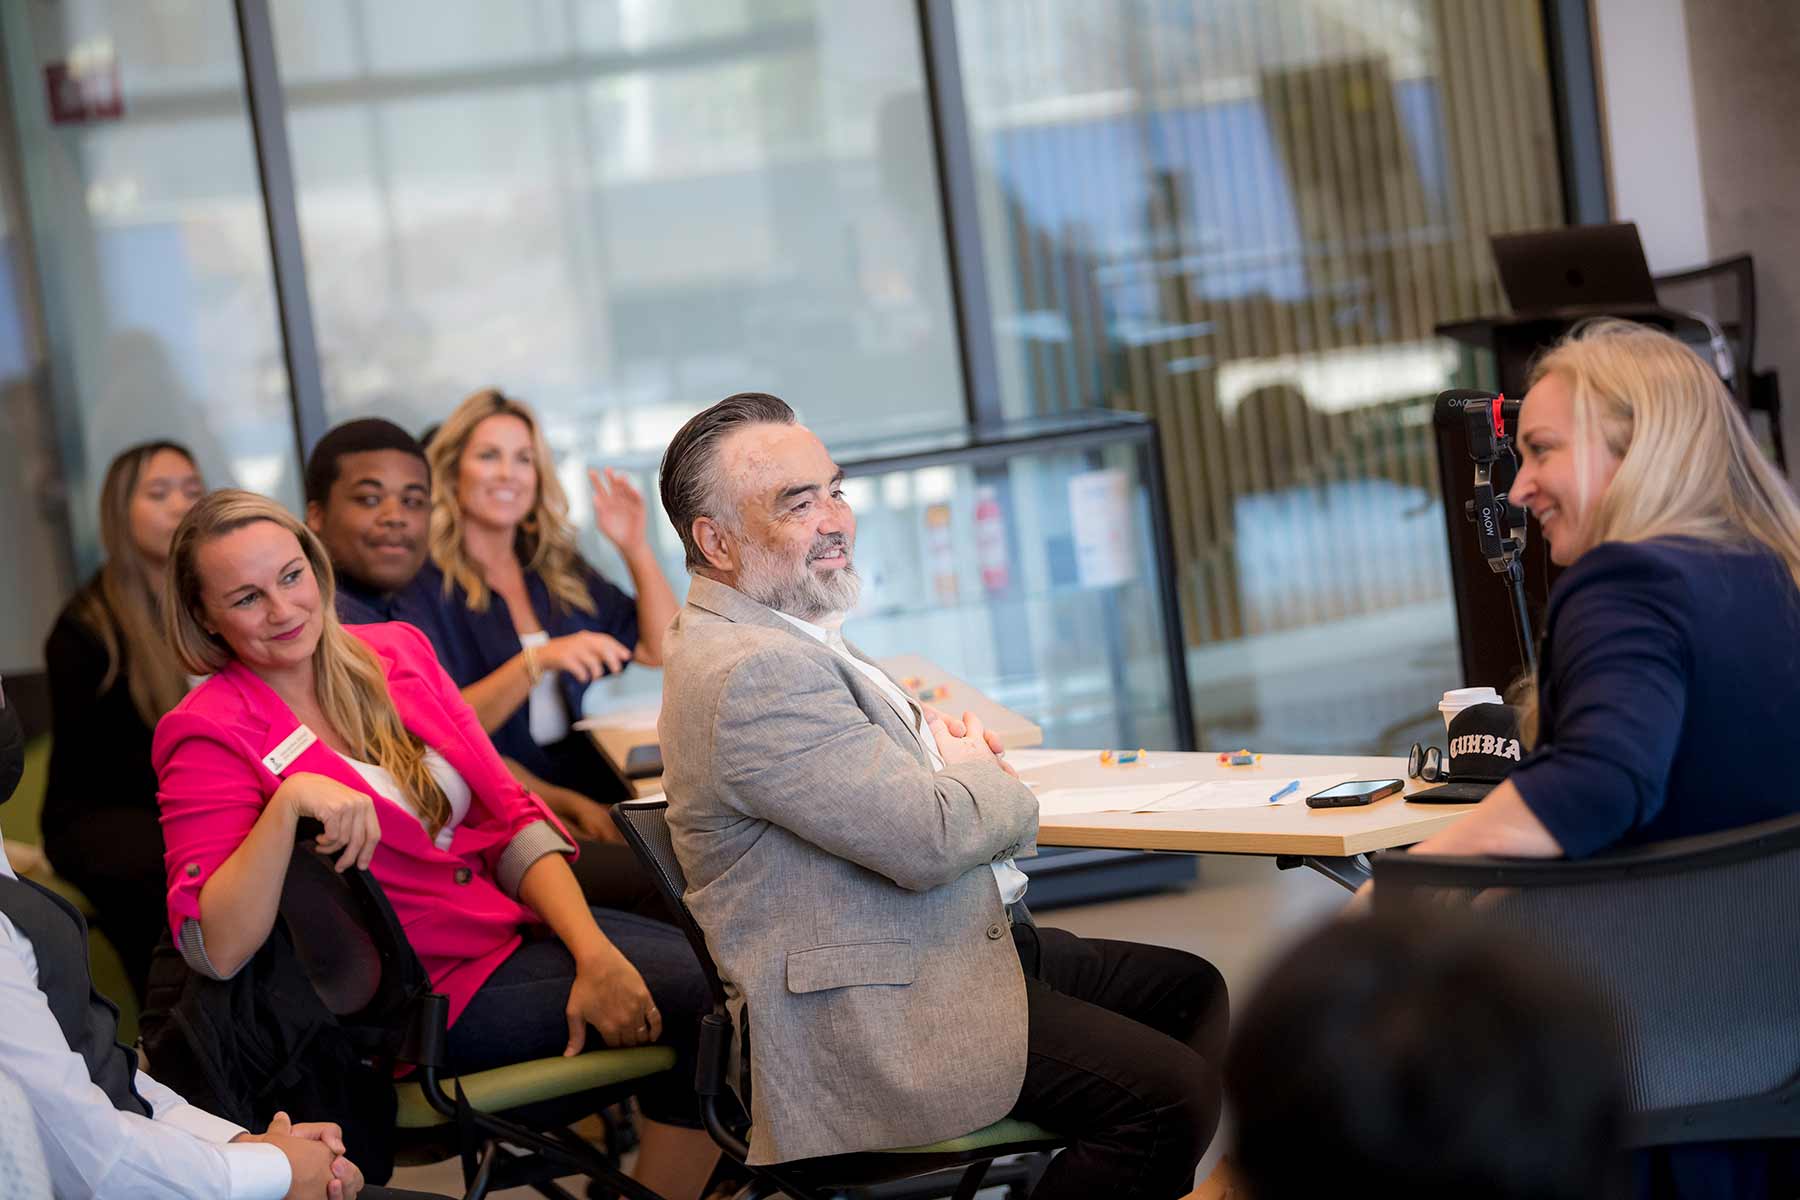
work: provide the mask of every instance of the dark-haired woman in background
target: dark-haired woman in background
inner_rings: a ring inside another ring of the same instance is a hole
[[[60,613],[44,648],[52,698],[52,748],[42,821],[45,851],[57,872],[85,893],[116,950],[140,999],[144,992],[150,957],[162,929],[165,886],[156,776],[151,759],[152,734],[157,721],[184,696],[190,683],[162,634],[161,593],[171,538],[181,519],[206,490],[189,450],[174,442],[158,441],[127,448],[110,463],[101,491],[100,522],[105,563]]]

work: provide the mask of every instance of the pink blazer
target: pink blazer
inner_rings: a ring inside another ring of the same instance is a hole
[[[573,841],[544,805],[512,778],[453,681],[439,666],[430,642],[415,627],[399,622],[345,627],[377,653],[403,723],[461,774],[472,790],[471,806],[446,852],[437,848],[413,814],[374,792],[354,767],[320,740],[301,753],[277,777],[263,761],[300,723],[267,683],[234,660],[160,720],[152,744],[166,848],[169,920],[179,945],[186,921],[200,917],[200,893],[208,879],[242,842],[283,779],[301,771],[322,774],[374,798],[382,834],[370,866],[437,991],[448,996],[453,1023],[481,984],[521,942],[521,927],[540,918],[499,886],[503,855],[515,846],[509,869],[522,874],[521,859],[547,847],[573,853]]]

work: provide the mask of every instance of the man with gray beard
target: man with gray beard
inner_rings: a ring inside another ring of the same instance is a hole
[[[692,418],[671,442],[662,464],[661,499],[684,544],[692,588],[668,635],[660,733],[673,844],[688,879],[687,899],[721,972],[736,1029],[750,1029],[750,1151],[753,1164],[916,1145],[967,1133],[1010,1114],[1053,1130],[1070,1140],[1035,1190],[1036,1197],[1176,1197],[1185,1194],[1217,1124],[1228,1005],[1222,976],[1206,961],[1176,950],[1085,938],[1011,919],[1028,881],[1012,860],[1034,852],[1039,807],[973,713],[957,719],[923,708],[843,637],[844,615],[856,604],[855,520],[830,453],[777,397],[744,392]],[[1223,1194],[1217,1172],[1205,1194]]]

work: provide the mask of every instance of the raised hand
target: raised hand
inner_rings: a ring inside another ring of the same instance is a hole
[[[646,507],[642,496],[626,476],[609,468],[600,471],[590,468],[588,473],[597,528],[622,552],[641,547],[645,542],[647,530]]]

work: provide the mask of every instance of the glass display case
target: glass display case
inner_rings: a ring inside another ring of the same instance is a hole
[[[855,562],[863,578],[861,601],[844,626],[847,639],[875,658],[916,652],[1042,727],[1046,747],[1192,750],[1194,737],[1155,425],[1138,414],[1090,411],[867,443],[837,442],[830,450],[846,472],[845,491],[858,519]],[[1193,877],[1191,858],[1055,850],[1026,865],[1034,880],[1031,897],[1039,906],[1156,887]],[[590,712],[642,703],[660,688],[657,672],[639,669],[596,684],[586,702]],[[679,543],[660,511],[652,515],[659,553],[679,593],[686,586]],[[627,463],[640,488],[655,506],[655,463]],[[618,565],[596,553],[597,566],[617,579]],[[558,459],[571,474],[592,464]]]

